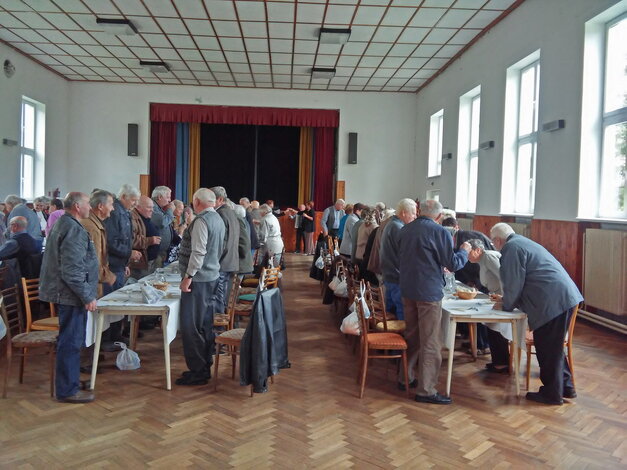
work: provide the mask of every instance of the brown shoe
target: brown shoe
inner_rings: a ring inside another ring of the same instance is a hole
[[[76,394],[71,396],[65,397],[57,397],[57,401],[65,403],[79,404],[84,403],[88,403],[94,401],[95,397],[93,393],[88,391],[80,390]]]

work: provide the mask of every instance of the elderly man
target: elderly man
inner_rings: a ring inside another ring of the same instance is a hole
[[[41,271],[39,299],[46,302],[52,302],[58,305],[59,329],[56,354],[56,396],[58,401],[70,403],[86,403],[94,400],[94,393],[79,390],[80,366],[80,352],[85,340],[87,316],[87,311],[95,311],[98,279],[98,258],[88,233],[78,220],[88,218],[90,211],[89,196],[79,192],[70,192],[64,200],[65,213],[55,224],[48,239]]]
[[[340,221],[345,214],[344,211],[345,201],[342,199],[337,199],[334,205],[326,208],[323,213],[321,220],[321,225],[324,236],[330,235],[334,237],[338,236],[338,232]]]
[[[379,253],[381,271],[385,288],[385,298],[386,310],[396,315],[397,319],[404,320],[403,304],[400,287],[400,233],[402,228],[407,224],[413,222],[416,218],[417,210],[415,202],[412,199],[406,198],[399,201],[395,215],[391,217],[389,222],[382,228],[380,226],[379,231],[383,231],[381,237]]]
[[[247,212],[242,205],[236,205],[234,210],[240,227],[238,243],[239,267],[238,273],[242,274],[251,273],[253,270],[253,262],[251,246],[250,228],[246,219]]]
[[[174,219],[174,205],[171,201],[171,189],[166,186],[158,186],[153,189],[152,198],[155,204],[153,214],[151,218],[153,224],[159,232],[158,234],[161,238],[158,254],[155,264],[157,268],[162,267],[167,260],[168,253],[172,242],[173,232],[172,223]]]
[[[98,298],[102,297],[105,285],[109,290],[116,280],[116,277],[109,267],[106,230],[103,223],[110,215],[113,210],[113,195],[107,191],[103,190],[97,190],[92,193],[90,197],[89,204],[91,208],[87,218],[82,218],[80,222],[89,234],[93,242],[99,265],[97,296]]]
[[[226,228],[225,235],[224,251],[220,259],[220,277],[216,300],[217,306],[222,312],[226,312],[230,278],[232,274],[239,271],[239,247],[240,225],[234,211],[227,204],[227,194],[225,188],[221,186],[216,186],[210,189],[215,195],[216,199],[215,204],[215,210],[222,219]]]
[[[27,231],[28,222],[26,218],[21,216],[17,216],[10,219],[8,228],[11,237],[0,247],[0,261],[16,258],[20,269],[21,276],[30,279],[39,277],[39,262],[34,262],[32,256],[41,252],[39,244]]]
[[[133,249],[141,252],[141,258],[130,261],[131,276],[137,280],[155,271],[156,268],[155,263],[158,255],[161,239],[159,232],[153,224],[151,219],[154,211],[154,203],[151,198],[141,195],[137,205],[131,212],[131,217],[133,236]]]
[[[6,210],[9,214],[7,220],[11,220],[13,217],[20,216],[27,218],[27,231],[34,239],[38,241],[40,249],[43,241],[39,219],[35,212],[28,207],[25,200],[16,195],[8,195],[5,199],[5,204]],[[8,237],[9,233],[4,234]]]
[[[278,267],[280,262],[284,246],[279,221],[273,213],[271,207],[264,203],[260,208],[260,211],[262,215],[262,221],[259,234],[261,259],[267,254],[272,259],[274,267]]]
[[[352,214],[347,215],[344,225],[343,232],[341,238],[341,242],[339,250],[340,254],[350,257],[352,252],[353,244],[356,240],[353,240],[352,235],[352,229],[356,222],[357,223],[360,218],[364,205],[360,203],[356,203],[353,207]]]
[[[451,398],[439,394],[436,389],[441,361],[442,340],[441,335],[442,300],[444,283],[443,268],[453,271],[460,269],[467,263],[467,254],[470,248],[469,243],[463,243],[459,251],[454,251],[452,238],[449,232],[438,223],[442,214],[442,205],[436,200],[427,200],[422,204],[419,218],[401,228],[399,244],[400,268],[400,284],[406,327],[405,335],[408,345],[408,362],[410,385],[417,385],[415,401],[436,404],[452,404]],[[414,382],[414,366],[418,360],[418,377]]]
[[[205,385],[211,376],[210,369],[213,362],[214,339],[213,324],[213,315],[216,311],[215,299],[218,288],[220,269],[220,258],[223,252],[226,232],[225,225],[215,210],[216,196],[211,190],[202,187],[193,195],[193,206],[197,215],[183,235],[179,255],[179,268],[183,278],[181,283],[180,327],[182,334],[184,355],[188,369],[176,381],[176,385]]]
[[[45,234],[48,216],[47,210],[51,199],[45,196],[41,196],[33,199],[33,209],[39,220],[41,233]]]
[[[536,353],[540,369],[540,378],[543,384],[537,392],[527,392],[526,399],[553,405],[561,405],[564,398],[575,398],[576,394],[569,366],[564,355],[564,341],[573,310],[583,299],[577,287],[559,262],[542,246],[520,235],[515,234],[512,228],[504,223],[499,223],[491,228],[491,237],[497,249],[501,251],[500,277],[503,286],[502,309],[508,311],[518,308],[527,314],[530,329],[533,330]]]

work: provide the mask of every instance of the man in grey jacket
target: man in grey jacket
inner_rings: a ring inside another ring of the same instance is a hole
[[[10,221],[13,217],[20,216],[27,218],[27,231],[38,243],[39,247],[41,249],[43,240],[39,219],[36,213],[27,206],[25,200],[16,195],[8,195],[5,199],[5,207],[9,214],[6,220]],[[5,234],[6,237],[10,237],[8,230]]]
[[[70,403],[84,403],[93,401],[94,397],[93,393],[79,390],[80,364],[80,352],[85,340],[87,316],[87,311],[95,311],[96,303],[99,265],[93,242],[88,233],[78,220],[89,217],[90,208],[89,198],[86,194],[78,192],[70,192],[64,200],[65,214],[58,219],[49,235],[41,270],[39,299],[45,302],[58,304],[59,330],[56,359],[56,396],[58,401]]]
[[[216,200],[215,194],[209,189],[201,188],[193,195],[193,206],[197,215],[183,235],[179,253],[179,268],[182,275],[181,285],[180,326],[182,334],[184,355],[188,369],[176,381],[176,385],[202,385],[207,383],[211,375],[210,368],[213,362],[214,339],[213,324],[213,314],[217,311],[215,299],[219,281],[220,259],[224,249],[225,228],[224,224],[214,208]]]
[[[563,398],[575,398],[576,394],[569,366],[564,355],[564,341],[573,310],[583,299],[577,287],[559,262],[542,246],[522,236],[515,234],[512,228],[504,223],[499,223],[491,228],[491,237],[496,248],[501,251],[500,276],[503,288],[502,309],[508,311],[518,308],[527,314],[530,329],[533,330],[536,353],[540,369],[540,378],[543,384],[538,392],[527,392],[526,399],[553,405],[562,405]]]
[[[151,222],[159,232],[161,239],[159,246],[159,252],[155,262],[155,267],[159,268],[163,266],[167,258],[173,238],[173,232],[172,223],[174,219],[174,205],[171,201],[171,189],[166,186],[158,186],[153,189],[152,196],[154,203],[154,210],[151,218]]]

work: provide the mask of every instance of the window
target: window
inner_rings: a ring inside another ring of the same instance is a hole
[[[458,161],[456,203],[456,210],[460,212],[476,212],[478,171],[479,137],[480,109],[480,86],[460,97],[460,106],[458,136]]]
[[[426,194],[426,199],[428,200],[432,200],[439,201],[440,199],[440,190],[438,189],[434,189],[432,190],[428,190]]]
[[[507,69],[505,124],[503,162],[503,173],[501,197],[501,212],[516,214],[533,214],[534,208],[536,160],[538,135],[539,84],[540,72],[539,50]]]
[[[21,145],[20,158],[21,162],[20,173],[20,196],[26,199],[33,199],[36,194],[44,194],[44,146],[45,124],[45,106],[33,100],[23,97],[21,109]]]
[[[443,142],[443,110],[441,110],[431,116],[430,123],[429,149],[428,172],[428,177],[432,177],[441,175],[442,144]]]
[[[585,23],[581,125],[579,194],[578,217],[586,219],[597,218],[625,220],[627,216],[625,204],[625,158],[627,142],[627,6],[626,2],[620,2]]]

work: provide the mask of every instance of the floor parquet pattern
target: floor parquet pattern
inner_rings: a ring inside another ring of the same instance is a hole
[[[490,375],[483,371],[487,357],[473,362],[464,352],[456,352],[452,390],[453,406],[419,405],[396,389],[394,367],[387,361],[374,361],[369,368],[364,399],[358,399],[357,362],[350,343],[339,333],[337,316],[320,300],[318,283],[307,276],[311,257],[290,255],[283,282],[292,368],[281,371],[267,393],[248,398],[249,389],[230,379],[229,359],[222,370],[217,394],[212,386],[176,387],[169,392],[164,389],[163,359],[159,330],[147,331],[138,346],[143,368],[137,371],[118,371],[114,365],[115,355],[108,354],[98,377],[95,402],[87,405],[59,404],[48,397],[46,364],[34,357],[27,366],[24,385],[17,384],[17,361],[13,367],[8,399],[0,401],[0,468],[21,469],[179,468],[256,469],[428,469],[477,468],[515,469],[522,468],[610,469],[627,468],[627,343],[624,337],[581,321],[575,332],[575,369],[579,397],[560,407],[542,406],[514,396],[513,378],[501,375]],[[173,377],[185,369],[180,338],[172,343]],[[540,386],[534,357],[532,390]],[[445,372],[442,368],[440,391],[444,388]]]

